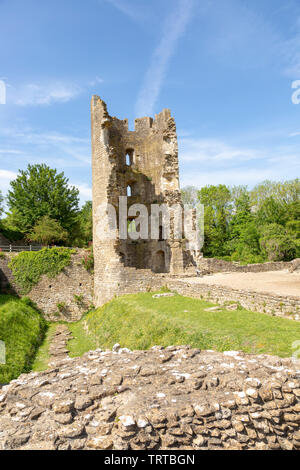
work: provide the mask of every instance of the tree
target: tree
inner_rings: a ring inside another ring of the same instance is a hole
[[[275,199],[273,196],[268,197],[262,202],[260,207],[257,212],[257,220],[259,225],[272,224],[276,224],[285,225],[288,216],[287,209],[286,205]]]
[[[297,245],[294,240],[283,226],[278,224],[268,224],[262,228],[261,233],[260,244],[262,252],[266,255],[269,261],[289,261],[295,258],[297,254]]]
[[[76,225],[72,231],[70,241],[70,245],[74,246],[83,247],[88,245],[92,241],[93,237],[93,224],[92,205],[92,201],[87,201],[83,206],[78,215],[77,221]]]
[[[204,216],[204,233],[205,237],[204,252],[205,256],[223,256],[228,254],[225,248],[228,235],[228,226],[232,210],[231,193],[229,189],[224,185],[219,185],[217,186],[207,186],[202,188],[199,192],[199,201],[203,204],[205,209]]]
[[[184,205],[185,204],[190,206],[194,209],[199,201],[198,196],[199,191],[196,187],[192,186],[187,186],[181,190],[182,201]]]
[[[68,236],[68,232],[65,230],[63,228],[58,221],[52,219],[48,216],[44,216],[39,220],[33,228],[32,232],[28,236],[29,241],[42,243],[44,245],[49,245],[55,243],[61,242],[66,240]]]
[[[3,203],[4,199],[1,191],[0,189],[0,216],[2,215],[3,211]]]
[[[59,222],[65,230],[70,231],[76,222],[78,212],[79,196],[79,191],[75,187],[69,186],[68,180],[63,173],[57,173],[57,169],[52,169],[44,164],[38,164],[36,165],[29,165],[26,171],[20,171],[16,179],[10,183],[11,189],[8,193],[8,206],[10,210],[11,224],[23,233],[27,233],[32,229],[39,219],[46,216]]]

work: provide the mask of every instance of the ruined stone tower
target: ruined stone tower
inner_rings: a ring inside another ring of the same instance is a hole
[[[185,251],[183,238],[177,239],[171,234],[167,240],[162,235],[162,226],[156,239],[133,240],[120,238],[120,228],[119,213],[120,209],[119,196],[127,196],[128,207],[138,203],[145,205],[150,213],[152,204],[181,204],[181,197],[179,185],[178,150],[175,122],[169,110],[165,109],[153,119],[148,117],[135,120],[135,131],[128,131],[128,119],[122,120],[109,116],[106,104],[97,96],[93,96],[91,104],[92,132],[93,209],[94,231],[95,283],[94,293],[96,306],[101,305],[117,294],[143,289],[150,277],[161,273],[182,274],[187,266],[193,264],[190,254]],[[108,204],[114,206],[116,213],[115,237],[109,238],[103,237],[103,228],[108,226],[109,212],[105,209]],[[133,218],[128,217],[129,223]]]

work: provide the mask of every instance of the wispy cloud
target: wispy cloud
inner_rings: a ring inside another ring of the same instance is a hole
[[[244,184],[252,186],[265,179],[271,179],[278,180],[295,178],[300,172],[300,165],[299,150],[297,145],[289,145],[274,147],[269,147],[249,148],[224,142],[220,140],[188,138],[179,139],[180,146],[181,180],[181,186],[192,185],[199,187],[209,184],[222,184],[235,185]]]
[[[91,187],[85,184],[78,184],[74,183],[74,187],[75,186],[79,189],[81,202],[86,202],[84,201],[92,200],[92,191]]]
[[[79,137],[72,135],[55,132],[38,132],[31,129],[22,130],[16,127],[14,128],[4,128],[0,129],[0,134],[2,141],[8,140],[10,145],[6,150],[3,146],[0,150],[0,161],[4,158],[6,162],[12,161],[15,163],[17,155],[22,156],[22,161],[30,161],[33,163],[46,163],[52,166],[55,165],[60,168],[73,167],[85,167],[90,165],[91,158],[90,141],[88,137]],[[14,147],[11,146],[11,139],[13,139],[13,143]]]
[[[11,181],[16,178],[17,174],[17,173],[10,171],[2,169],[0,169],[0,190],[2,193],[2,195],[5,195],[7,192],[9,188],[10,182]]]
[[[138,97],[136,105],[136,115],[141,116],[148,115],[152,115],[157,100],[165,78],[170,60],[176,51],[176,47],[180,38],[184,33],[188,24],[191,19],[194,6],[194,0],[178,0],[175,8],[171,14],[167,19],[163,29],[163,34],[159,44],[153,54],[150,65],[147,71],[143,85]]]
[[[136,4],[133,4],[132,0],[131,2],[124,0],[104,0],[105,2],[110,4],[122,13],[124,14],[136,22],[140,22],[144,20],[146,15],[146,10],[148,10],[147,5]]]
[[[50,105],[54,103],[65,103],[77,97],[83,91],[80,87],[72,83],[54,82],[41,84],[35,83],[28,83],[14,89],[12,94],[10,95],[14,105],[15,104],[21,106],[29,106]]]
[[[239,161],[247,161],[261,158],[265,155],[263,151],[260,150],[234,146],[217,139],[206,139],[182,138],[180,141],[180,146],[182,150],[181,157],[181,161],[186,163],[193,162],[203,163],[211,162],[218,163],[232,160]]]
[[[8,84],[7,103],[25,107],[32,106],[47,106],[59,103],[66,103],[77,98],[82,94],[91,88],[103,83],[103,79],[97,76],[86,83],[79,84],[71,81],[63,80],[47,80],[45,81],[16,84]]]

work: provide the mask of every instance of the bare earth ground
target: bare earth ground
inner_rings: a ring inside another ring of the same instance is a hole
[[[273,293],[278,295],[287,296],[300,296],[300,273],[290,273],[286,270],[281,271],[277,271],[257,273],[219,273],[202,277],[204,278],[190,278],[185,280],[189,283],[193,283],[197,284],[203,283],[209,285],[217,285],[229,287],[234,289],[251,290],[259,292]]]

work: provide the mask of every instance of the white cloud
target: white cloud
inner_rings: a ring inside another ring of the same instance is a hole
[[[56,166],[61,168],[72,167],[82,167],[90,165],[91,159],[90,139],[56,132],[36,132],[31,129],[7,128],[1,128],[0,135],[4,138],[13,139],[14,149],[7,151],[4,149],[0,149],[0,160],[3,154],[6,158],[21,155],[23,161],[29,161],[33,163],[46,163],[52,166]]]
[[[217,184],[238,185],[242,184],[252,186],[266,179],[280,180],[293,179],[300,173],[300,159],[298,146],[294,145],[290,145],[274,147],[254,148],[241,147],[226,143],[219,140],[195,139],[181,139],[179,156],[181,172],[181,186],[194,185],[198,187],[204,186],[210,184],[214,185]]]
[[[80,85],[70,81],[54,80],[56,81],[50,80],[42,82],[37,82],[25,83],[16,85],[8,84],[10,90],[7,94],[7,104],[12,104],[25,107],[28,106],[47,106],[59,103],[66,103],[76,98],[89,89],[103,83],[105,81],[101,78],[97,76],[86,83]]]
[[[188,24],[191,18],[194,5],[194,0],[178,0],[176,7],[167,19],[163,29],[163,34],[159,44],[153,54],[151,62],[146,74],[143,85],[138,97],[136,105],[136,116],[152,115],[154,107],[158,98],[162,86],[165,79],[169,62],[175,52],[179,39],[183,35]]]
[[[24,153],[20,150],[6,149],[0,149],[0,156],[1,154],[8,155],[20,155]]]
[[[105,81],[103,79],[97,76],[97,77],[89,82],[89,86],[93,87],[99,84],[101,84]]]
[[[211,139],[202,139],[184,138],[179,141],[181,149],[180,158],[182,162],[219,162],[228,160],[243,161],[253,160],[264,156],[264,154],[261,150],[237,147],[227,144],[219,140]]]
[[[81,203],[84,203],[85,201],[92,200],[92,191],[91,187],[85,184],[78,184],[74,183],[74,186],[78,188],[80,193],[80,197]]]
[[[133,4],[125,0],[103,0],[110,4],[115,8],[136,22],[140,22],[144,20],[146,16],[146,12],[149,11],[147,7],[147,5]]]
[[[293,166],[289,167],[284,171],[281,166],[273,166],[271,165],[261,169],[250,168],[244,169],[241,168],[217,170],[205,171],[201,171],[182,172],[181,178],[181,187],[192,185],[200,188],[207,185],[213,185],[224,184],[229,186],[244,185],[252,187],[265,180],[283,181],[284,180],[294,179],[299,172],[299,164],[298,168]],[[298,173],[295,173],[295,169],[298,169]]]
[[[0,189],[2,193],[2,195],[5,195],[7,192],[9,188],[10,181],[14,180],[16,178],[17,174],[17,173],[11,171],[0,169]]]
[[[21,106],[33,106],[50,105],[54,103],[65,103],[77,97],[83,90],[77,85],[70,83],[56,82],[42,84],[32,83],[25,84],[15,89],[11,95],[8,96],[8,104],[10,96],[14,104]]]

